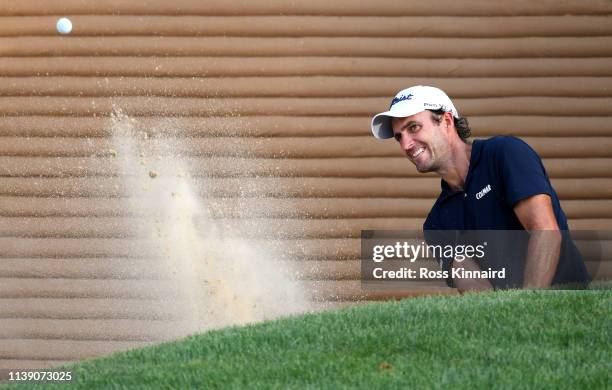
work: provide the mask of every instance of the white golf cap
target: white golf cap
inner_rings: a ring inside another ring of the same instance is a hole
[[[392,101],[388,111],[377,114],[372,118],[371,127],[373,135],[379,139],[388,139],[394,136],[391,124],[392,118],[404,118],[421,112],[427,110],[442,110],[452,113],[454,117],[459,118],[459,115],[452,102],[445,92],[438,88],[429,86],[423,86],[419,85],[405,89],[396,94]]]

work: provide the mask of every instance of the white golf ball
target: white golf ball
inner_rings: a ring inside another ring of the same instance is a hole
[[[61,34],[69,34],[72,30],[72,22],[67,18],[64,17],[57,20],[56,27],[57,31]]]

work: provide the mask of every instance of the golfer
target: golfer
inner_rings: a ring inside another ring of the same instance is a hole
[[[487,268],[500,269],[505,266],[510,270],[520,269],[520,275],[511,275],[505,280],[481,278],[471,279],[447,277],[447,284],[461,292],[496,288],[543,288],[553,285],[586,285],[590,278],[577,248],[569,236],[566,216],[539,157],[531,147],[520,139],[510,136],[498,136],[483,140],[468,141],[471,133],[467,119],[461,116],[446,93],[437,88],[429,86],[413,86],[400,92],[394,97],[388,110],[372,117],[372,134],[379,139],[394,138],[409,159],[420,173],[434,172],[441,177],[441,192],[423,224],[426,239],[429,231],[522,231],[527,238],[523,247],[523,260],[512,256],[497,256],[497,260],[490,257],[486,259]],[[459,262],[455,259],[441,258],[440,262],[443,270],[452,276],[452,269],[484,270],[483,263],[472,258]],[[505,243],[505,248],[521,248],[517,243]]]

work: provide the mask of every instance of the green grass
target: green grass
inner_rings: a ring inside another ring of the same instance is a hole
[[[401,388],[536,388],[609,388],[612,384],[612,291],[603,289],[587,291],[511,291],[451,297],[429,297],[366,305],[354,308],[289,318],[256,325],[213,331],[179,341],[127,352],[70,366],[78,379],[66,388],[112,388],[145,387],[185,389],[192,388],[324,388],[357,387],[372,389]]]

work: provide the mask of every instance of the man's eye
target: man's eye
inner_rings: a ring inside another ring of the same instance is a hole
[[[413,133],[419,130],[419,125],[413,125],[409,127],[409,131],[412,133]]]

